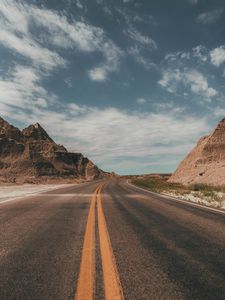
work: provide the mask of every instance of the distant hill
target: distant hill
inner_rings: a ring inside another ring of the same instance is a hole
[[[10,124],[2,118],[0,116],[0,181],[7,182],[41,182],[54,179],[56,180],[67,179],[92,179],[99,178],[105,175],[105,173],[80,153],[76,153],[68,152],[64,146],[56,144],[49,136],[39,123],[34,124],[29,126],[22,131]]]
[[[200,139],[195,147],[180,164],[174,174],[170,177],[169,182],[176,182],[185,184],[198,183],[203,183],[213,185],[225,185],[225,118],[219,122],[216,128],[211,134]]]

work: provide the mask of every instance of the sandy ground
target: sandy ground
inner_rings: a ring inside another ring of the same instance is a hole
[[[71,184],[51,184],[43,185],[45,184],[35,185],[29,184],[26,184],[22,185],[16,185],[4,186],[0,186],[0,203],[3,202],[26,197],[32,196],[42,192],[48,191],[63,187],[71,186]]]

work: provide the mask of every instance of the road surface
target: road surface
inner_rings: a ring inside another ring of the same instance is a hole
[[[139,189],[120,179],[108,181],[96,181],[53,190],[33,196],[6,202],[0,203],[0,300],[20,300],[95,299],[127,299],[131,300],[146,299],[225,299],[225,214],[167,198]]]

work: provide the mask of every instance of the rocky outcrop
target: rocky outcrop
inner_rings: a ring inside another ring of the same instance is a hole
[[[43,129],[39,123],[35,123],[37,124],[33,124],[24,129],[23,129],[22,133],[26,139],[26,140],[33,141],[48,141],[52,143],[54,143],[54,142],[49,136],[45,130]]]
[[[218,125],[215,130],[211,134],[200,139],[196,146],[187,156],[180,164],[174,174],[170,177],[169,182],[175,182],[185,184],[199,183],[203,183],[213,185],[225,185],[225,119],[223,119]]]
[[[76,153],[68,152],[64,146],[58,145],[52,140],[44,129],[37,123],[26,128],[22,132],[17,128],[0,118],[0,180],[4,181],[19,182],[31,182],[40,181],[48,179],[76,178],[89,179],[94,179],[104,176],[104,172],[99,169],[94,163],[80,153]]]
[[[24,136],[21,131],[17,128],[11,125],[2,118],[0,116],[0,138],[5,138],[12,139],[18,142],[23,142],[24,140]]]

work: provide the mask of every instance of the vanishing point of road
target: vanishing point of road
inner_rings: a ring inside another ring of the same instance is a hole
[[[182,299],[225,299],[225,213],[162,196],[138,188],[121,179],[108,181],[95,181],[60,188],[29,197],[0,203],[0,300],[68,300],[72,299],[81,300],[99,299],[114,300],[163,299],[167,300]]]

